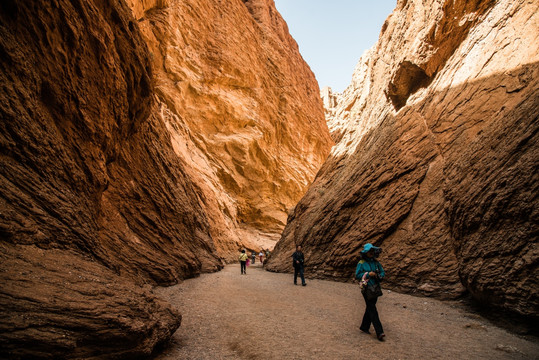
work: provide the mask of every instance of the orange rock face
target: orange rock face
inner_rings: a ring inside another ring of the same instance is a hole
[[[259,247],[249,236],[272,238],[284,225],[286,211],[302,195],[331,146],[316,82],[271,2],[233,1],[226,6],[209,1],[132,1],[128,6],[122,1],[44,1],[37,4],[8,0],[0,3],[0,116],[0,145],[2,160],[0,171],[0,231],[2,250],[0,274],[0,357],[67,356],[105,358],[129,358],[150,354],[156,345],[166,340],[180,324],[180,316],[142,284],[172,284],[201,272],[218,270],[242,246]]]
[[[1,5],[0,47],[1,57],[0,145],[2,158],[0,181],[0,232],[2,240],[0,266],[0,358],[22,358],[105,357],[113,353],[118,357],[147,356],[156,345],[169,337],[180,324],[180,314],[135,283],[136,279],[170,284],[181,277],[196,274],[204,265],[208,270],[222,265],[219,256],[208,251],[206,260],[187,261],[196,247],[212,246],[206,221],[200,220],[204,213],[200,207],[183,208],[184,220],[177,221],[178,204],[189,202],[194,184],[180,172],[182,164],[168,160],[170,167],[166,168],[167,150],[164,126],[151,117],[152,93],[149,54],[127,7],[106,2],[67,2],[33,4],[8,0]],[[177,257],[165,259],[163,254],[182,248]],[[187,234],[198,228],[201,235],[196,239]],[[151,144],[162,143],[159,150]]]
[[[220,3],[193,0],[150,3],[141,7],[140,2],[134,0],[132,6],[150,50],[156,85],[157,115],[166,126],[176,155],[184,160],[186,168],[205,195],[204,206],[209,216],[213,238],[225,253],[230,239],[252,248],[259,247],[247,242],[248,238],[271,239],[277,240],[286,222],[288,210],[300,199],[327,155],[332,144],[324,119],[322,105],[317,96],[319,90],[315,78],[299,54],[297,45],[288,33],[286,24],[277,12],[272,0],[230,1],[225,11]],[[232,246],[234,260],[238,245]]]
[[[310,189],[296,207],[272,256],[268,269],[287,272],[295,243],[303,244],[308,274],[351,281],[363,244],[370,242],[383,247],[381,260],[386,269],[388,285],[402,291],[444,297],[456,297],[467,291],[484,303],[525,315],[537,316],[538,290],[536,281],[538,216],[537,207],[539,150],[537,140],[539,105],[539,48],[539,10],[536,1],[501,1],[400,1],[383,26],[378,43],[360,58],[350,86],[341,94],[333,94],[329,88],[322,93],[333,138],[338,142]]]

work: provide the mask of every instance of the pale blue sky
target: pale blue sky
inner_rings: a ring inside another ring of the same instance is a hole
[[[377,41],[381,28],[386,18],[396,6],[396,0],[275,0],[277,8],[287,23],[291,34],[298,43],[301,54],[315,74],[321,88],[325,86],[331,86],[333,90],[341,92],[349,85],[354,68],[361,55]]]

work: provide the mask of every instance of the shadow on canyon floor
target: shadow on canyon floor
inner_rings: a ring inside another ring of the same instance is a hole
[[[474,299],[470,294],[466,294],[460,301],[464,309],[469,312],[477,314],[495,326],[505,329],[512,333],[527,337],[529,339],[539,340],[539,325],[535,319],[527,316],[520,315],[488,306]]]

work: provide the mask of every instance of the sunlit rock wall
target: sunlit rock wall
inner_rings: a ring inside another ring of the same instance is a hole
[[[291,270],[290,256],[296,243],[304,245],[308,275],[351,280],[363,243],[370,242],[384,248],[381,260],[387,270],[387,285],[407,292],[452,298],[467,291],[485,303],[526,315],[537,316],[538,300],[537,272],[538,258],[537,238],[539,221],[537,203],[539,150],[537,140],[539,108],[539,10],[537,1],[400,1],[383,26],[377,44],[363,55],[357,66],[350,86],[341,94],[333,94],[328,88],[323,93],[330,130],[338,143],[307,193],[292,214],[267,268],[276,271]]]
[[[181,158],[205,194],[205,206],[208,212],[217,246],[233,237],[246,244],[249,238],[258,238],[260,244],[271,245],[263,239],[276,241],[286,222],[287,213],[303,195],[318,169],[326,158],[332,144],[324,118],[322,104],[319,98],[319,89],[313,74],[300,56],[297,45],[290,35],[286,24],[276,10],[272,0],[229,1],[226,6],[218,2],[191,0],[143,2],[132,1],[134,11],[150,49],[156,87],[157,114],[166,126],[176,155]],[[238,247],[233,248],[234,259]]]

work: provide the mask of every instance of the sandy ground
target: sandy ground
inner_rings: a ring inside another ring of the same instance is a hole
[[[160,360],[176,359],[452,359],[539,359],[539,341],[534,338],[522,338],[493,325],[479,316],[468,312],[457,303],[410,296],[388,291],[379,299],[378,308],[387,338],[385,342],[379,342],[375,336],[360,332],[359,326],[364,310],[364,304],[358,285],[311,279],[306,287],[293,285],[292,275],[266,272],[258,264],[247,268],[247,275],[240,275],[239,265],[229,265],[220,273],[206,274],[173,287],[156,289],[157,293],[179,308],[183,315],[182,325],[174,335],[170,344],[156,358]]]

